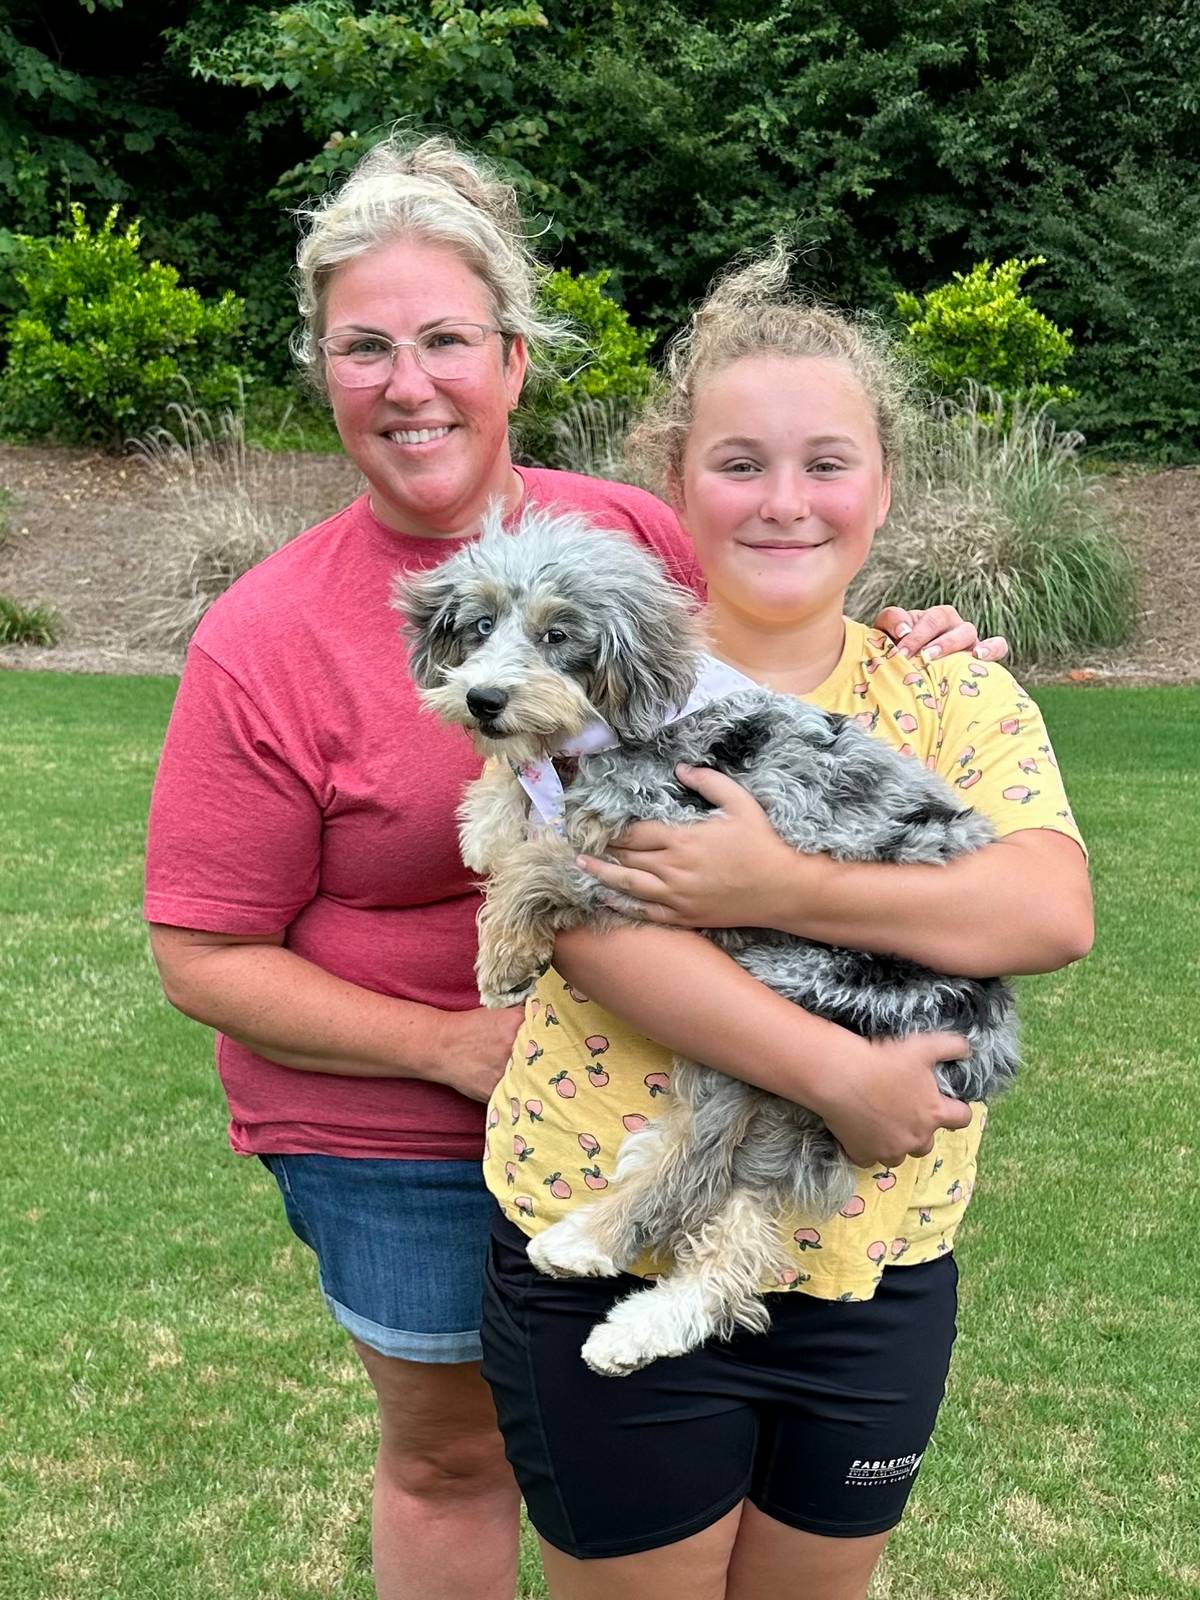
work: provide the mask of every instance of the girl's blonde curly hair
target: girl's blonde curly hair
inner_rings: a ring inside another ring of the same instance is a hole
[[[509,340],[517,334],[525,340],[536,369],[540,352],[580,342],[563,320],[548,316],[538,303],[538,292],[547,270],[532,251],[515,190],[485,162],[441,136],[415,141],[394,133],[366,153],[339,188],[297,210],[302,233],[297,253],[296,290],[303,325],[293,341],[293,354],[312,381],[324,392],[325,374],[319,342],[325,331],[326,306],[331,282],[339,267],[381,245],[408,238],[451,248],[482,281],[491,300],[493,320]]]
[[[639,479],[668,494],[678,481],[700,387],[706,378],[746,356],[822,357],[842,362],[855,374],[874,413],[885,467],[896,463],[911,425],[911,379],[895,345],[880,327],[861,317],[853,318],[789,288],[794,257],[786,243],[778,239],[765,257],[732,268],[716,281],[688,324],[668,346],[660,388],[630,436],[626,450]]]

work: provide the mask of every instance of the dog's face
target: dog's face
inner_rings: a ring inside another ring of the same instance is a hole
[[[431,572],[399,578],[393,601],[405,616],[412,646],[410,667],[426,704],[445,720],[471,730],[482,753],[534,760],[581,730],[598,715],[623,739],[645,739],[689,693],[696,675],[698,648],[687,596],[668,582],[652,557],[620,535],[595,530],[580,517],[533,510],[511,534],[492,516],[481,538]]]

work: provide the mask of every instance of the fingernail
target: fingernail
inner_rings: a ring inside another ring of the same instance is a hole
[[[908,660],[910,654],[909,649],[906,645],[900,644],[895,647],[895,653]]]
[[[935,644],[931,644],[923,651],[926,660],[932,660],[937,658],[941,655],[941,650],[939,646]]]
[[[912,626],[906,622],[902,622],[897,625],[896,633],[898,638],[902,639],[908,635],[912,630]]]
[[[987,659],[989,653],[986,646],[978,643],[974,648],[972,653],[978,659],[982,660]]]

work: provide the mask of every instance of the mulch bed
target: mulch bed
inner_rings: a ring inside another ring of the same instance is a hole
[[[60,641],[55,647],[0,646],[0,667],[89,672],[172,673],[178,670],[178,655],[132,641],[132,618],[157,546],[170,537],[169,509],[151,473],[135,458],[117,458],[80,449],[0,446],[0,488],[8,490],[7,536],[0,534],[0,591],[24,604],[49,603],[61,618]],[[1137,638],[1121,651],[1088,654],[1056,675],[1080,682],[1170,683],[1200,681],[1200,466],[1152,472],[1131,472],[1106,479],[1142,572],[1141,609]],[[306,523],[315,522],[347,502],[358,489],[354,466],[340,455],[279,455],[270,467],[307,509]]]

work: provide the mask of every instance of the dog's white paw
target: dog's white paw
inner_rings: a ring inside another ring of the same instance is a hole
[[[575,1225],[571,1217],[551,1226],[530,1240],[527,1250],[528,1258],[540,1272],[553,1277],[609,1277],[617,1275],[620,1269],[588,1236]]]
[[[582,1358],[589,1368],[600,1375],[623,1376],[640,1369],[661,1357],[685,1354],[684,1348],[666,1349],[661,1347],[656,1330],[631,1324],[627,1321],[615,1322],[609,1320],[596,1325],[581,1349]]]
[[[599,1374],[620,1375],[639,1369],[658,1359],[680,1356],[699,1347],[716,1332],[704,1287],[699,1282],[684,1282],[668,1278],[655,1288],[638,1291],[613,1306],[605,1320],[593,1329],[581,1351],[585,1363]]]

